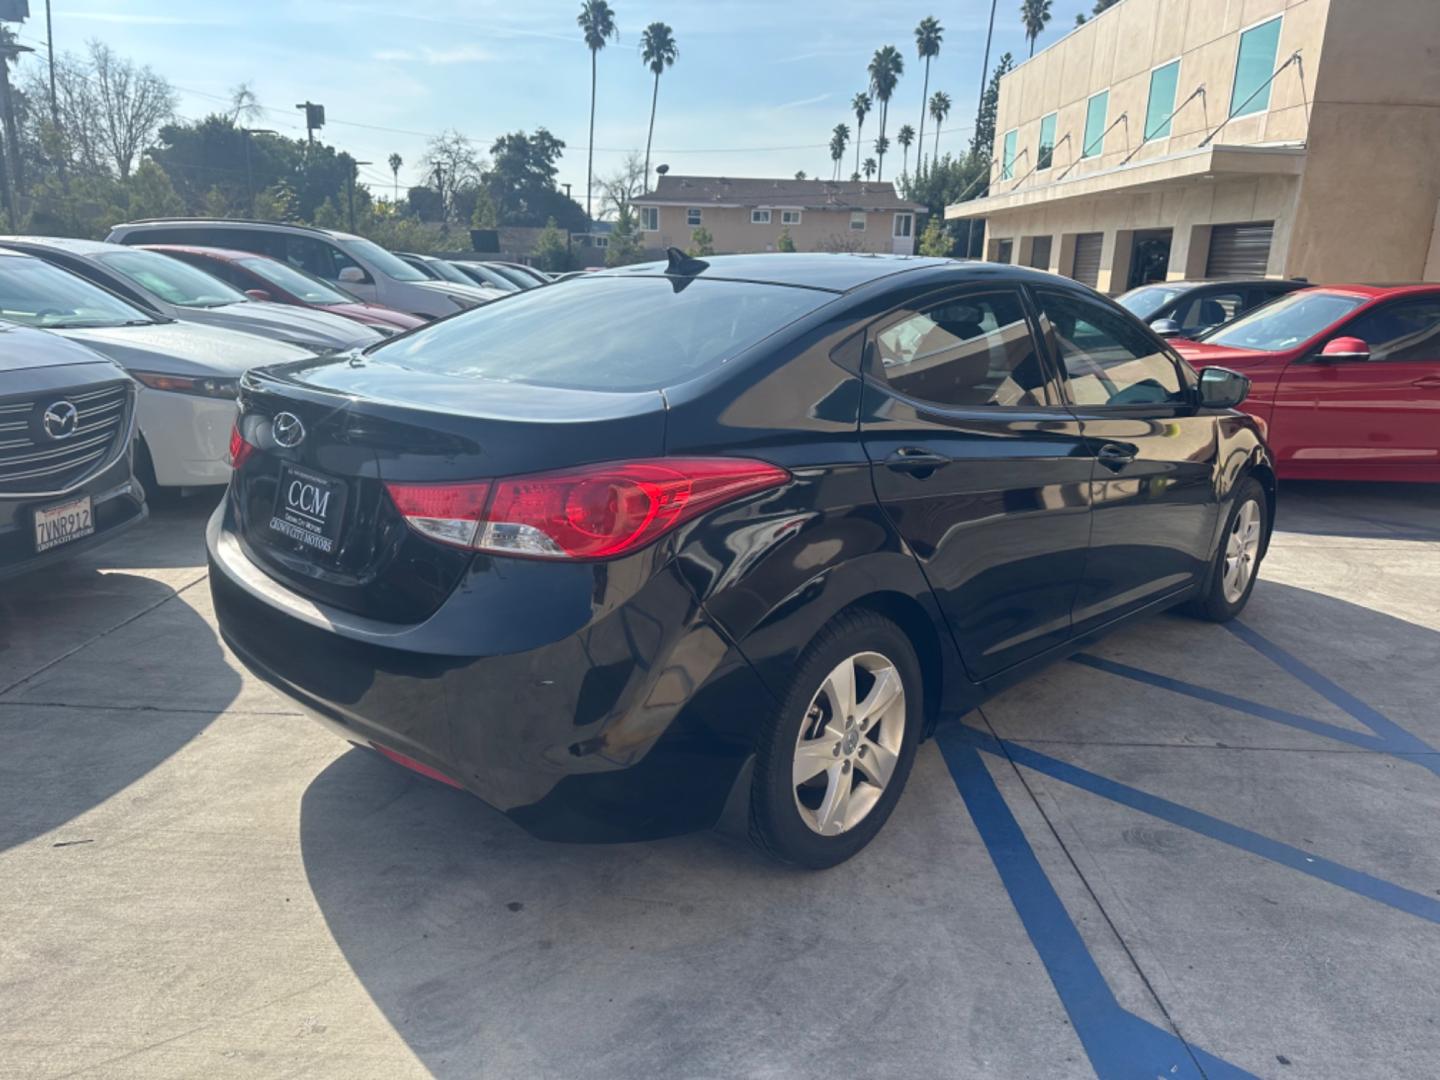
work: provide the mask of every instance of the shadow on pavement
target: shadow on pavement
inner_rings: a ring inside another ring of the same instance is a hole
[[[1411,539],[1430,540],[1440,539],[1440,485],[1401,483],[1353,483],[1322,481],[1284,481],[1279,488],[1277,530],[1294,533],[1361,538]]]

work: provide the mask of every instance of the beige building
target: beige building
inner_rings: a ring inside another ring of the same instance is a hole
[[[1307,277],[1315,282],[1440,280],[1440,0],[1122,0],[1002,79],[989,196],[946,208],[948,220],[985,219],[985,257],[1066,273],[1113,294],[1148,280],[1243,276]]]
[[[690,248],[694,231],[702,227],[710,233],[716,254],[777,251],[782,230],[787,231],[797,251],[856,251],[912,254],[915,246],[917,217],[926,207],[900,198],[890,182],[798,180],[708,177],[666,175],[659,178],[655,189],[634,201],[646,249]]]

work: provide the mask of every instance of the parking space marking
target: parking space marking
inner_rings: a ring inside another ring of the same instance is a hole
[[[1119,1004],[978,752],[982,748],[1004,756],[1003,743],[974,728],[959,722],[944,725],[934,738],[998,873],[1068,1015],[1095,1072],[1103,1080],[1149,1076],[1190,1080],[1255,1080],[1253,1074],[1193,1046],[1178,1035],[1129,1012]]]

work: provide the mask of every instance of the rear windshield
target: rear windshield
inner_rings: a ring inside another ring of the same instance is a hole
[[[373,348],[369,355],[385,363],[431,373],[546,386],[605,391],[647,391],[681,383],[719,365],[765,337],[834,299],[834,294],[810,289],[741,282],[634,277],[591,277],[559,289],[542,288],[519,292]]]

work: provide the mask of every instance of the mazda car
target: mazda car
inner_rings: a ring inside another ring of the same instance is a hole
[[[145,495],[132,473],[132,439],[135,422],[135,383],[114,363],[83,345],[31,328],[0,321],[0,579],[31,572],[110,540],[146,517]]]
[[[757,845],[783,861],[818,869],[852,856],[876,835],[900,798],[918,746],[938,722],[1116,625],[1180,604],[1211,620],[1231,619],[1249,599],[1274,519],[1275,476],[1259,423],[1236,410],[1248,383],[1223,367],[1196,371],[1125,310],[1074,281],[1014,266],[898,256],[775,254],[694,259],[672,248],[665,261],[587,275],[560,289],[528,290],[351,355],[308,359],[252,371],[242,379],[230,491],[206,528],[211,588],[223,636],[249,668],[351,742],[478,796],[539,837],[599,841],[664,837],[743,817]]]

